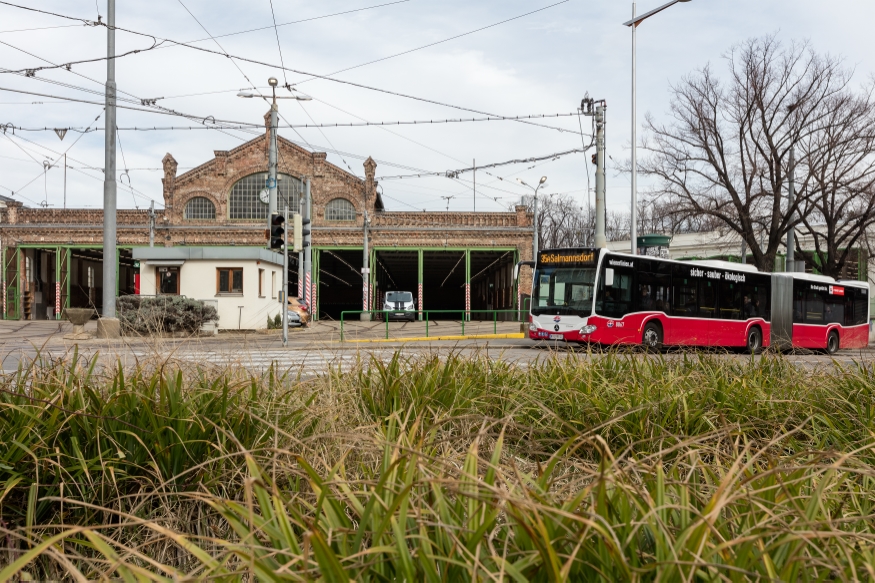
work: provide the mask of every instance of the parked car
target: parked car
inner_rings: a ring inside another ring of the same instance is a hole
[[[416,319],[416,308],[412,292],[406,291],[388,291],[385,296],[383,310],[388,312],[388,319],[393,320],[406,320],[412,322]]]
[[[309,320],[309,313],[308,306],[294,297],[289,297],[288,302],[288,320],[290,325],[307,327]]]

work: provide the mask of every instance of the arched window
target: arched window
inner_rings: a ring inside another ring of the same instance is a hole
[[[336,198],[327,203],[325,213],[326,221],[354,221],[356,214],[355,209],[352,203],[346,199],[340,198]]]
[[[266,219],[269,211],[268,202],[266,196],[262,199],[261,192],[266,189],[268,173],[257,173],[245,177],[233,185],[229,198],[229,220],[249,220]],[[278,203],[277,210],[281,212],[288,206],[290,213],[300,212],[299,207],[300,195],[302,191],[302,182],[298,179],[286,174],[279,174],[277,182],[278,194]]]
[[[214,220],[216,216],[215,206],[212,201],[204,197],[192,197],[186,204],[184,210],[184,218],[188,220]]]

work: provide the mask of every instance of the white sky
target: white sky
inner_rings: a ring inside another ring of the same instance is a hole
[[[501,115],[574,113],[585,93],[608,102],[608,154],[618,163],[629,156],[631,121],[631,32],[620,24],[631,17],[630,2],[569,0],[549,9],[429,48],[339,74],[337,78]],[[735,0],[696,0],[674,6],[644,23],[638,30],[638,127],[648,112],[660,118],[668,110],[668,85],[709,62],[723,72],[722,56],[735,42],[776,32],[781,40],[808,39],[818,51],[844,56],[861,84],[875,73],[871,34],[875,3],[870,0]],[[435,42],[551,5],[548,1],[475,2],[410,0],[386,6],[278,28],[285,66],[323,75]],[[281,130],[283,137],[354,154],[357,158],[329,154],[330,161],[363,176],[362,159],[367,156],[404,167],[440,171],[519,158],[547,155],[581,146],[580,136],[508,121],[387,128],[370,127]],[[259,99],[237,99],[236,92],[250,85],[228,58],[177,47],[157,49],[117,60],[118,89],[140,98],[164,97],[157,103],[190,114],[259,124],[269,105]],[[243,132],[185,131],[120,132],[119,174],[127,167],[138,197],[120,184],[119,208],[148,207],[149,197],[162,204],[160,161],[170,151],[184,170],[207,161],[215,150],[230,149],[253,137]],[[58,64],[106,55],[106,28],[78,26],[21,32],[5,31],[75,24],[69,21],[0,4],[0,46],[0,68],[15,70],[43,65],[38,56]],[[363,118],[369,121],[444,119],[478,115],[323,80],[310,80],[299,87],[315,99],[309,103],[281,102],[281,113],[291,123],[347,123]],[[67,150],[81,134],[70,132],[61,142],[53,132],[17,132],[0,138],[0,195],[14,195],[31,207],[44,201],[57,208],[63,205],[64,165],[43,172],[43,161]],[[571,193],[585,205],[589,152],[542,163],[509,166],[477,175],[477,210],[500,211],[527,192],[514,178],[534,183],[544,174],[549,178],[543,193]],[[432,209],[449,209],[470,210],[474,204],[470,173],[457,182],[444,177],[382,181],[384,200],[390,210]],[[0,123],[26,127],[87,127],[103,107],[0,91]],[[207,37],[179,0],[153,0],[149,2],[118,2],[117,26],[180,41]],[[37,73],[35,78],[0,72],[0,87],[102,102],[105,62]],[[85,134],[68,153],[67,206],[102,207],[103,132]],[[272,24],[270,0],[181,0],[213,36]],[[277,24],[380,4],[388,0],[334,0],[312,3],[273,0]],[[219,39],[226,52],[274,64],[281,62],[273,28]],[[93,20],[107,11],[104,0],[17,0],[21,5]],[[119,109],[118,127],[191,126],[187,119]],[[607,199],[609,210],[629,210],[630,178],[609,170]],[[260,88],[272,74],[285,83],[281,69],[239,62],[240,69]],[[149,39],[118,32],[118,52],[151,46]],[[577,118],[547,119],[542,123],[577,130]],[[411,172],[380,163],[377,177]],[[47,83],[45,78],[98,92],[94,94]],[[639,14],[661,4],[662,0],[639,2]],[[302,82],[306,77],[287,72],[288,82]],[[217,49],[212,40],[197,45]],[[213,95],[175,96],[218,91]]]

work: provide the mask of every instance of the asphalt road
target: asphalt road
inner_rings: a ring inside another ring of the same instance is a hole
[[[434,354],[442,355],[457,353],[468,356],[476,355],[526,366],[548,358],[597,358],[600,353],[581,346],[507,338],[404,342],[400,341],[365,343],[340,342],[337,323],[318,324],[308,329],[294,329],[290,331],[288,347],[282,347],[278,333],[223,334],[218,336],[193,338],[129,338],[113,341],[98,340],[70,341],[62,337],[71,330],[69,324],[56,322],[11,322],[0,322],[0,369],[7,371],[16,370],[20,364],[27,365],[36,358],[69,359],[75,349],[85,358],[98,354],[99,363],[113,365],[119,362],[129,367],[144,362],[163,362],[170,360],[195,364],[224,366],[240,366],[255,371],[263,370],[274,363],[283,368],[300,369],[304,375],[318,374],[332,367],[350,368],[359,362],[372,359],[389,360],[398,350],[403,356],[418,357]],[[861,362],[871,364],[875,361],[875,347],[865,349],[840,351],[834,358],[821,353],[792,353],[784,356],[792,361],[807,367]],[[369,335],[364,329],[359,330],[358,339],[370,336],[375,340],[383,335],[381,324],[376,324]],[[672,349],[665,352],[665,357],[670,358],[701,352],[693,349]],[[744,359],[749,357],[741,352],[709,351],[721,358]],[[620,352],[639,358],[652,357],[633,349],[621,349]],[[392,333],[400,332],[403,324],[393,325]],[[95,328],[93,321],[85,330]]]

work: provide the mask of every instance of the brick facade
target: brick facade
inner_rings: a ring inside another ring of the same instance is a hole
[[[364,163],[364,179],[327,162],[325,153],[308,151],[280,137],[278,141],[278,171],[303,180],[308,177],[311,181],[313,247],[361,247],[363,238],[363,217],[366,209],[371,220],[370,245],[374,247],[464,247],[516,249],[520,260],[531,259],[532,218],[521,205],[514,212],[490,213],[384,211],[377,189],[376,162],[369,157]],[[177,174],[178,162],[170,152],[162,159],[164,208],[156,211],[155,245],[265,245],[265,224],[261,221],[235,221],[228,218],[229,195],[234,184],[248,175],[267,172],[268,132],[229,151],[215,151],[212,159],[182,174]],[[18,202],[7,199],[0,206],[0,242],[6,255],[19,245],[101,245],[103,213],[100,209],[59,209],[27,208]],[[118,210],[118,245],[139,246],[149,244],[149,210]],[[184,218],[185,205],[192,197],[203,197],[215,204],[216,220],[188,220]],[[334,198],[345,198],[355,207],[355,219],[350,221],[327,221],[324,206]],[[530,289],[530,281],[522,284],[524,294]]]

